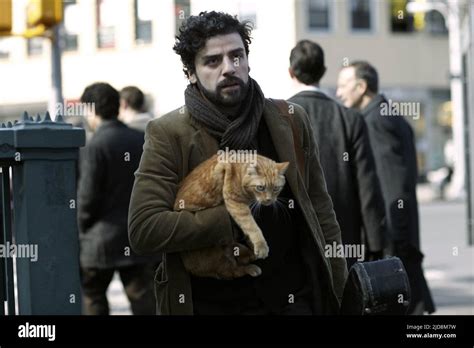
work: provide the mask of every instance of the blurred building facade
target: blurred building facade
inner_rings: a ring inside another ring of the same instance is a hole
[[[147,94],[152,111],[158,116],[178,107],[184,103],[183,91],[187,83],[179,58],[172,49],[177,29],[187,16],[206,10],[222,10],[252,21],[255,27],[250,52],[251,75],[258,81],[267,97],[288,98],[293,94],[293,87],[287,71],[289,52],[299,39],[310,39],[319,43],[325,50],[328,69],[321,86],[330,94],[334,94],[338,70],[344,63],[361,59],[367,60],[376,66],[379,72],[382,92],[395,101],[420,103],[421,115],[419,119],[409,119],[416,131],[421,173],[444,165],[443,147],[450,134],[449,49],[444,19],[435,11],[424,17],[409,15],[405,10],[407,0],[233,0],[65,0],[65,24],[63,30],[63,54],[62,58],[63,92],[65,100],[77,100],[86,85],[98,81],[107,81],[118,89],[130,84],[138,86]],[[33,113],[45,111],[50,94],[50,47],[45,39],[0,38],[0,118],[16,118],[24,108]],[[14,31],[21,32],[24,28],[27,0],[14,0]]]

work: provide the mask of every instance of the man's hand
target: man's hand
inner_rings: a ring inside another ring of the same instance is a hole
[[[241,244],[236,242],[233,246],[233,254],[238,265],[246,265],[256,260],[255,254],[254,254],[253,250],[246,245]]]

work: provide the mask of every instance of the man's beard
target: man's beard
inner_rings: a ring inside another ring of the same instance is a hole
[[[245,99],[248,89],[248,84],[246,84],[240,79],[236,77],[230,77],[222,81],[218,84],[215,91],[211,91],[206,89],[197,78],[197,83],[200,90],[209,101],[218,106],[229,107],[237,106]],[[236,83],[240,87],[234,90],[236,91],[223,92],[223,88],[230,85],[235,85]]]

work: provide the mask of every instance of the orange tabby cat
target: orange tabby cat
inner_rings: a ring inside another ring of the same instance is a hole
[[[263,259],[268,256],[269,248],[260,229],[252,216],[249,205],[253,203],[267,205],[273,205],[285,184],[285,175],[289,162],[277,163],[270,159],[263,156],[257,155],[254,163],[247,161],[243,163],[232,163],[220,160],[218,155],[215,155],[194,169],[183,181],[177,194],[174,208],[175,212],[181,210],[196,211],[217,206],[224,202],[229,213],[239,226],[253,247],[253,252],[239,244],[238,256],[234,245],[218,246],[185,252],[181,253],[183,263],[188,272],[197,276],[224,279],[238,278],[248,274],[255,277],[261,274],[261,270],[258,266],[248,263],[256,259]]]

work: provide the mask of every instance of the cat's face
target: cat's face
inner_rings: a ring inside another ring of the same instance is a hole
[[[257,166],[248,165],[246,169],[246,173],[243,180],[243,185],[245,189],[249,194],[254,196],[256,203],[267,206],[272,205],[277,199],[285,184],[285,179],[284,175],[290,162],[276,163],[273,161],[259,161]]]

